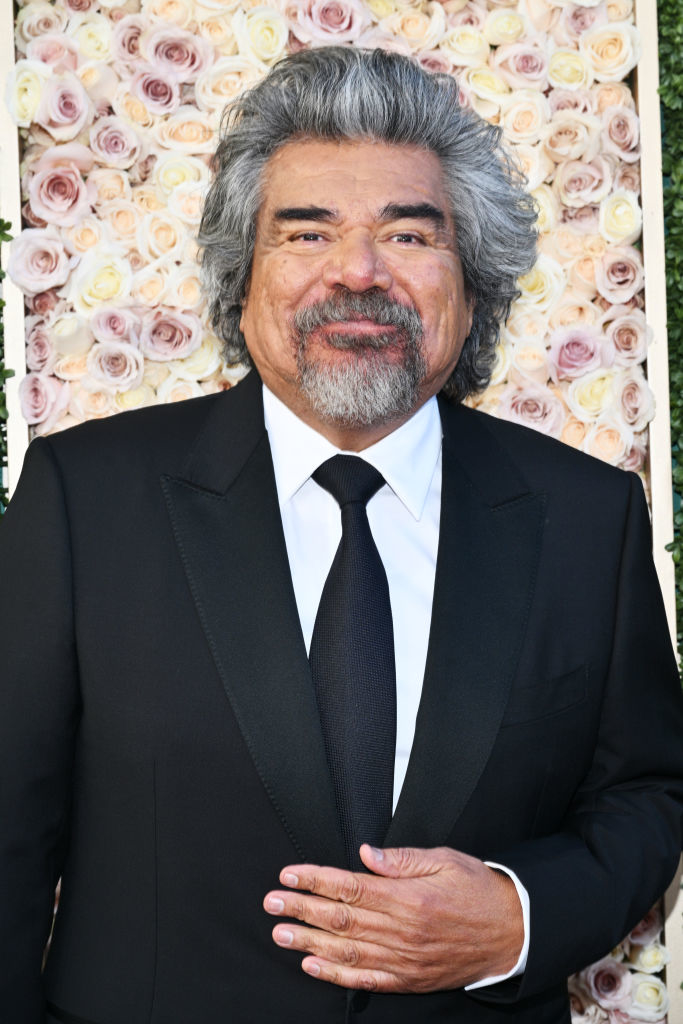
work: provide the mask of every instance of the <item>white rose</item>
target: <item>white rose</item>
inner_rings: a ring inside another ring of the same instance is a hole
[[[669,1007],[669,997],[665,986],[661,979],[654,976],[642,973],[634,973],[632,980],[632,987],[633,1001],[628,1013],[638,1021],[653,1022],[660,1022],[667,1014]]]
[[[559,201],[548,184],[541,184],[530,192],[535,200],[538,214],[537,223],[537,230],[542,234],[552,231],[557,225],[559,214]]]
[[[136,235],[138,250],[147,261],[153,261],[161,257],[165,257],[172,260],[180,259],[186,245],[188,234],[186,227],[179,219],[167,211],[161,210],[146,214],[138,221]]]
[[[573,381],[567,390],[566,400],[571,412],[579,419],[583,421],[596,420],[606,413],[613,411],[614,401],[613,383],[618,370],[601,368],[589,373]]]
[[[584,55],[572,49],[557,49],[551,55],[548,68],[548,83],[555,88],[574,90],[586,89],[592,85],[594,76],[593,67]]]
[[[62,356],[69,356],[82,354],[88,351],[94,340],[88,321],[85,317],[76,313],[64,313],[53,322],[48,329],[48,335],[54,350]]]
[[[232,27],[239,53],[265,67],[273,63],[284,54],[288,38],[288,25],[281,13],[271,7],[259,6],[247,11],[241,9],[236,11],[232,18]]]
[[[111,59],[112,22],[105,15],[89,12],[86,14],[72,15],[67,34],[75,39],[81,53],[86,61],[100,61],[105,62]]]
[[[199,183],[206,184],[209,180],[209,169],[201,158],[181,153],[170,152],[161,154],[156,161],[149,180],[167,200],[179,186],[189,183]]]
[[[128,298],[132,281],[132,270],[127,260],[108,251],[94,249],[84,254],[67,287],[67,297],[73,304],[77,311],[87,315],[99,306],[115,304]]]
[[[482,32],[468,26],[457,26],[448,30],[439,44],[439,48],[443,50],[455,67],[481,66],[486,64],[490,51],[490,47]]]
[[[551,257],[541,253],[531,271],[519,278],[518,283],[521,294],[518,302],[533,306],[538,312],[548,312],[556,304],[564,290],[566,281],[565,272],[561,265]]]
[[[530,26],[528,19],[523,14],[509,10],[490,10],[487,16],[483,31],[486,40],[493,46],[508,44],[518,42],[529,34]]]
[[[599,232],[608,243],[623,245],[634,242],[640,236],[642,225],[642,212],[638,204],[637,196],[632,192],[625,189],[618,189],[601,201],[599,211]]]
[[[179,379],[190,381],[200,381],[209,379],[221,366],[222,356],[220,343],[214,335],[205,335],[199,348],[187,358],[173,362],[170,366],[172,372]]]
[[[668,950],[657,941],[641,946],[632,946],[629,956],[629,963],[639,971],[648,974],[652,974],[660,972],[671,961],[671,956]]]
[[[15,123],[20,127],[28,127],[35,120],[41,101],[43,91],[46,81],[50,78],[52,71],[49,66],[39,61],[31,60],[19,60],[7,77],[6,102],[10,115]]]
[[[222,57],[198,76],[194,89],[197,104],[202,111],[220,111],[243,91],[253,85],[262,74],[262,70],[254,60],[246,56],[235,55]]]

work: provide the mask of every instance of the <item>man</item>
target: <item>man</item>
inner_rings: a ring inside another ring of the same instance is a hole
[[[683,794],[680,693],[649,549],[647,514],[639,481],[531,432],[482,416],[457,403],[486,382],[498,322],[515,293],[515,279],[533,261],[533,210],[499,150],[498,133],[457,107],[457,86],[396,55],[335,49],[304,52],[279,64],[233,111],[217,154],[217,173],[203,219],[204,268],[216,326],[234,356],[247,348],[256,370],[228,394],[94,423],[32,445],[20,486],[0,532],[3,578],[0,619],[5,670],[1,715],[2,1004],[6,1024],[212,1024],[216,1022],[569,1022],[566,974],[607,953],[664,889],[677,864]],[[330,465],[344,477],[371,477],[361,497],[333,497]],[[62,897],[42,983],[40,970],[55,882],[62,875]]]

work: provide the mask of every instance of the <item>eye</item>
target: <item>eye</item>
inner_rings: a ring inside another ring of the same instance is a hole
[[[402,232],[398,232],[391,236],[391,240],[404,244],[424,245],[425,243],[423,238],[418,234],[413,232],[406,231]]]
[[[311,230],[299,232],[292,236],[294,241],[315,242],[323,239],[323,235],[321,233]]]

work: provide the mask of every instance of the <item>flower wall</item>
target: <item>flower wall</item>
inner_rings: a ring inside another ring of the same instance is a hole
[[[244,374],[244,367],[227,365],[206,319],[198,278],[195,238],[222,109],[288,51],[331,43],[365,47],[379,46],[415,56],[425,68],[457,76],[462,102],[499,126],[539,205],[539,261],[520,282],[520,295],[502,332],[492,384],[471,403],[490,413],[521,422],[623,468],[642,471],[646,456],[646,429],[655,405],[643,371],[650,335],[643,310],[639,191],[639,125],[628,77],[638,61],[640,45],[630,0],[412,0],[274,0],[269,5],[212,0],[32,0],[19,8],[15,39],[18,60],[7,81],[7,103],[24,141],[21,173],[26,227],[11,246],[10,274],[27,296],[27,373],[19,386],[23,413],[33,432],[43,434],[143,405],[173,401],[230,387]],[[613,954],[570,982],[575,1021],[661,1021],[667,1010],[667,993],[657,974],[666,962],[658,911]]]

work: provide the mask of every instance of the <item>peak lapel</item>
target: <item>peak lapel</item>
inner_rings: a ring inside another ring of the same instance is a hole
[[[337,824],[333,796],[305,648],[300,627],[281,524],[270,449],[264,426],[260,382],[254,372],[221,404],[216,405],[181,478],[164,477],[162,481],[176,541],[201,624],[226,693],[255,766],[273,804],[302,859],[340,865],[344,863],[343,847]]]
[[[499,728],[524,634],[533,591],[543,529],[545,495],[530,493],[527,485],[484,425],[481,415],[464,408],[441,407],[444,432],[442,500],[439,547],[427,664],[414,741],[406,779],[385,844],[442,846],[470,797],[487,762]]]

